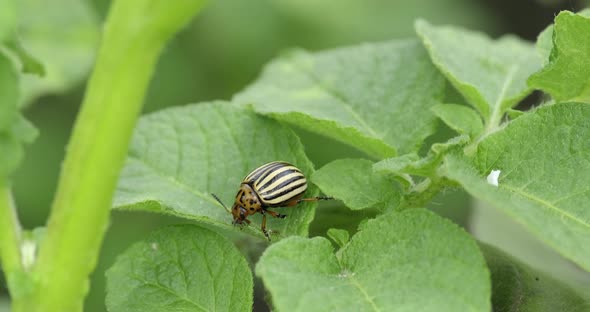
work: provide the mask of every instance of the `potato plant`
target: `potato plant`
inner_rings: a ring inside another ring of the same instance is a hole
[[[101,37],[97,58],[64,160],[58,187],[46,227],[29,231],[21,229],[11,194],[11,176],[22,159],[25,145],[35,139],[37,130],[20,112],[39,87],[25,83],[24,73],[44,74],[44,65],[20,44],[15,28],[17,16],[8,4],[0,18],[0,262],[10,294],[13,311],[81,311],[88,288],[88,279],[96,263],[112,209],[167,214],[186,220],[183,224],[162,227],[127,249],[107,272],[106,306],[112,311],[252,311],[255,275],[263,284],[269,306],[280,311],[582,311],[590,310],[590,287],[579,289],[523,263],[509,253],[478,241],[459,225],[425,208],[439,193],[459,188],[505,214],[584,271],[590,271],[590,15],[590,11],[559,13],[534,44],[510,35],[495,39],[479,32],[416,20],[414,37],[313,52],[288,50],[265,66],[258,79],[228,100],[189,104],[138,116],[156,61],[166,42],[202,8],[202,1],[114,0]],[[260,216],[252,217],[253,226],[237,227],[212,193],[231,206],[241,179],[258,166],[277,159],[300,167],[310,183],[306,196],[332,196],[350,211],[373,211],[351,232],[327,221],[325,234],[309,238],[309,227],[321,205],[311,201],[279,210],[289,217],[269,220],[270,244],[259,229]],[[365,157],[337,159],[317,170],[308,158],[296,130],[302,129],[357,148]],[[545,96],[533,109],[522,111],[514,108],[536,89]],[[440,123],[453,130],[453,135],[436,141]],[[265,247],[260,257],[246,257],[261,245]]]

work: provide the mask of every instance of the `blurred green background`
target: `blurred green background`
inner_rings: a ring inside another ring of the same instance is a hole
[[[228,99],[255,79],[264,64],[287,48],[300,47],[313,51],[370,41],[375,41],[414,36],[413,21],[420,16],[435,24],[452,24],[483,31],[495,37],[505,33],[513,33],[533,42],[541,30],[552,21],[557,11],[564,9],[576,11],[588,4],[582,1],[538,0],[401,0],[397,1],[377,0],[210,0],[208,5],[192,24],[179,34],[163,53],[147,95],[144,109],[146,113],[171,106],[217,99]],[[26,158],[15,177],[14,190],[21,220],[26,229],[42,226],[47,218],[67,140],[84,91],[83,79],[72,88],[54,88],[60,91],[37,98],[25,111],[26,116],[40,129],[40,135],[35,143],[28,148]],[[480,203],[472,203],[464,193],[448,191],[436,198],[430,208],[463,225],[479,238],[510,252],[534,266],[574,285],[590,290],[590,277],[531,237],[518,226],[510,222],[502,215]],[[85,311],[104,311],[104,270],[112,264],[117,254],[152,230],[164,224],[184,221],[157,215],[114,212],[98,267],[92,278],[91,291],[86,302]],[[334,159],[348,157],[365,157],[361,152],[298,129],[310,158],[318,168]],[[371,216],[371,212],[353,213],[335,203],[321,204],[311,230],[312,235],[323,235],[327,229],[326,224],[354,230],[360,218]],[[88,2],[88,17],[101,24],[108,9],[109,1],[95,0]],[[262,301],[263,293],[258,284],[255,311],[263,311],[268,309]],[[0,280],[0,311],[7,311],[7,296]],[[36,23],[36,17],[33,12],[27,17],[28,23]],[[52,6],[64,5],[71,1],[59,0]],[[66,8],[53,13],[65,15],[70,13]],[[24,17],[29,12],[19,12]],[[441,126],[441,132],[449,131]],[[64,28],[72,25],[57,25]],[[534,96],[528,103],[534,103]]]

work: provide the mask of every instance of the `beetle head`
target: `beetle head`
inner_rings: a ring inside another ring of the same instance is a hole
[[[246,209],[237,204],[234,204],[231,211],[233,218],[233,223],[234,225],[238,224],[242,224],[246,218],[248,214]]]

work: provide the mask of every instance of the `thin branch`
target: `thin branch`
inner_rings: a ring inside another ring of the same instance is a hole
[[[9,276],[15,272],[23,271],[20,252],[21,228],[18,219],[15,207],[10,188],[4,183],[0,182],[0,260],[4,271],[7,276],[8,285],[11,289],[11,280]]]

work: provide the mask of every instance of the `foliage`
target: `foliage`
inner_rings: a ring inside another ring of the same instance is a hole
[[[232,244],[221,236],[211,231],[192,225],[165,227],[153,233],[143,241],[136,244],[119,257],[117,261],[107,273],[109,278],[107,304],[109,311],[250,311],[252,304],[252,296],[253,286],[252,275],[246,261]]]
[[[202,6],[202,2],[186,0],[170,5],[157,1],[119,1],[114,3],[105,25],[101,48],[68,149],[46,233],[40,243],[32,244],[33,261],[25,261],[24,245],[28,243],[22,235],[10,194],[10,174],[19,159],[18,152],[8,150],[8,155],[15,155],[10,167],[0,173],[0,191],[2,195],[0,206],[0,219],[5,223],[0,229],[0,236],[3,267],[6,267],[13,311],[73,311],[82,309],[84,298],[88,290],[88,277],[95,267],[101,242],[108,223],[111,202],[119,171],[123,164],[136,118],[140,110],[144,93],[158,56],[168,39],[185,25]],[[15,24],[11,24],[3,33],[9,33],[8,38],[3,42],[2,57],[10,54],[15,63],[22,65],[23,71],[44,71],[31,56],[22,49]],[[30,127],[9,127],[9,131],[22,130],[15,137],[30,139]],[[18,109],[13,96],[2,105],[0,111]],[[21,120],[16,112],[11,120]],[[13,143],[12,149],[21,148]]]
[[[588,176],[582,173],[590,172],[590,164],[585,157],[590,154],[590,146],[587,141],[590,136],[590,125],[587,121],[590,116],[590,105],[579,103],[562,103],[554,105],[545,106],[514,120],[501,131],[494,133],[479,144],[476,155],[472,158],[467,158],[459,153],[447,154],[443,170],[445,175],[459,182],[468,192],[496,206],[524,225],[533,233],[564,255],[590,271],[590,215],[585,206],[585,200],[590,192]],[[493,170],[501,170],[497,187],[492,186],[479,177],[488,175]],[[524,142],[516,138],[527,138]]]
[[[528,81],[530,86],[544,91],[548,93],[557,101],[567,101],[590,102],[590,78],[587,74],[590,70],[590,38],[584,34],[584,30],[590,28],[590,10],[586,10],[580,14],[575,14],[571,12],[562,12],[556,18],[556,22],[553,31],[553,44],[550,55],[548,64],[540,71],[531,77]]]
[[[499,311],[564,311],[587,311],[590,307],[588,299],[578,293],[568,285],[544,273],[534,269],[496,248],[485,244],[479,244],[484,255],[491,274],[492,282],[492,303],[495,309]]]
[[[294,51],[268,65],[259,79],[234,98],[234,102],[252,104],[255,111],[334,138],[354,146],[376,157],[394,156],[395,152],[405,153],[417,150],[424,139],[434,132],[435,118],[428,110],[443,97],[444,81],[417,40],[406,40],[344,48],[313,55],[302,51]]]
[[[214,102],[169,109],[142,117],[136,129],[125,168],[122,172],[114,202],[115,209],[146,210],[165,213],[214,225],[231,230],[231,216],[215,200],[211,193],[218,195],[227,205],[232,205],[236,190],[227,185],[239,185],[241,179],[257,166],[275,160],[287,161],[297,166],[307,175],[313,173],[313,166],[303,152],[303,148],[297,137],[291,130],[272,120],[258,116],[247,109],[225,102]],[[306,204],[287,212],[289,218],[282,220],[269,220],[270,228],[282,235],[307,235],[307,229],[313,217],[315,204]],[[248,227],[245,231],[262,237],[259,229]],[[308,194],[315,194],[312,187]]]
[[[395,209],[399,205],[400,197],[400,192],[394,188],[394,179],[378,172],[372,172],[372,162],[364,159],[340,159],[328,164],[318,171],[313,174],[312,180],[324,193],[329,194],[342,201],[348,207],[354,210],[370,208],[389,209]]]
[[[416,38],[364,44],[314,53],[301,50],[289,51],[267,65],[259,78],[228,102],[214,101],[163,110],[141,117],[131,138],[146,87],[162,47],[201,7],[201,1],[178,1],[174,5],[140,0],[115,2],[109,15],[97,61],[69,149],[47,230],[32,244],[40,250],[32,265],[24,264],[20,251],[24,243],[10,194],[10,178],[23,156],[23,144],[33,140],[37,131],[19,112],[28,97],[69,85],[83,74],[66,71],[51,77],[59,66],[33,56],[51,52],[16,36],[17,18],[14,4],[0,14],[0,139],[0,257],[16,311],[79,310],[108,220],[110,202],[118,210],[157,212],[188,220],[196,224],[162,228],[125,251],[108,272],[107,304],[110,311],[215,310],[248,310],[252,307],[253,280],[246,258],[236,250],[230,239],[237,240],[242,251],[251,252],[265,239],[259,230],[260,216],[252,216],[252,226],[232,227],[231,217],[210,193],[215,193],[229,206],[243,176],[263,163],[280,159],[298,166],[309,179],[308,198],[323,192],[355,211],[377,210],[376,218],[364,218],[354,233],[327,224],[327,234],[338,250],[324,237],[307,238],[316,211],[317,201],[282,209],[288,218],[268,220],[273,240],[254,266],[270,296],[270,302],[277,310],[400,311],[405,310],[460,311],[518,310],[535,311],[541,309],[582,311],[590,305],[590,297],[563,282],[539,272],[489,246],[480,244],[459,226],[424,208],[440,192],[457,187],[502,211],[582,269],[590,272],[590,187],[590,126],[588,13],[560,12],[554,26],[541,33],[536,46],[510,35],[495,40],[481,33],[450,26],[434,26],[423,20],[415,22]],[[365,159],[337,159],[316,171],[294,129],[300,128],[352,146],[365,154]],[[545,91],[553,100],[525,113],[513,108],[535,89]],[[53,82],[38,88],[23,82],[24,71],[44,74]],[[455,137],[432,138],[440,121],[458,133]],[[447,102],[449,92],[456,92],[464,98]],[[500,171],[496,182],[489,175],[493,171]],[[80,59],[81,72],[88,59]],[[91,22],[86,31],[96,32]]]
[[[263,280],[272,295],[277,310],[302,311],[390,311],[394,310],[449,311],[488,311],[490,306],[489,298],[490,294],[489,277],[483,258],[472,238],[457,226],[424,209],[414,209],[384,214],[362,225],[349,242],[334,254],[333,249],[327,239],[320,237],[309,239],[293,237],[269,247],[258,262],[256,272]],[[465,289],[470,289],[469,296],[465,296]]]

